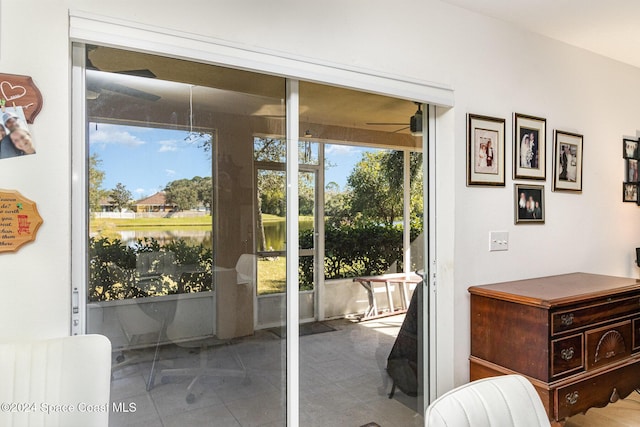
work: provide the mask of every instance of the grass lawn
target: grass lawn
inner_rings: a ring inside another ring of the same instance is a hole
[[[110,218],[92,218],[90,221],[90,229],[95,230],[110,228],[127,228],[150,227],[162,229],[176,227],[211,227],[213,219],[209,214],[205,216],[191,217],[147,218],[128,219]],[[263,223],[283,222],[286,218],[268,214],[263,214]],[[299,221],[307,223],[313,220],[313,216],[299,216]]]
[[[286,257],[281,256],[273,259],[258,258],[257,275],[257,287],[258,295],[277,293],[284,293],[286,290]]]
[[[161,228],[184,227],[207,227],[211,228],[212,224],[212,217],[208,215],[207,216],[193,217],[159,218],[118,219],[110,218],[92,218],[90,221],[90,229],[95,230],[109,228],[137,228],[146,227]]]

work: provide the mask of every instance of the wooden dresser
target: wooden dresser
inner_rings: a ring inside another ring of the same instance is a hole
[[[518,373],[528,377],[540,395],[553,425],[561,425],[566,418],[585,411],[592,407],[605,405],[625,397],[640,386],[640,280],[582,273],[562,275],[470,287],[471,354],[470,359],[470,380],[503,374]]]

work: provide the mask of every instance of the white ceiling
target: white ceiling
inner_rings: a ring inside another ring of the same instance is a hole
[[[451,4],[508,22],[529,30],[558,40],[640,68],[640,1],[636,0],[442,0],[443,2]]]

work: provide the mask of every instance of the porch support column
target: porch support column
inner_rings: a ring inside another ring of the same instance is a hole
[[[410,234],[410,192],[411,188],[410,175],[410,152],[406,149],[403,153],[403,255],[403,270],[406,274],[411,271],[411,251],[410,247],[411,243]]]

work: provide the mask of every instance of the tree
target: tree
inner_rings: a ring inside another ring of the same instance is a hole
[[[418,220],[422,221],[424,205],[423,204],[424,199],[423,186],[423,158],[422,153],[412,152],[410,155],[411,168],[410,166],[411,176],[410,206],[411,212],[411,217],[412,221]]]
[[[195,186],[198,201],[207,209],[211,209],[213,196],[213,192],[212,181],[211,177],[207,177],[203,178],[197,176],[192,179]]]
[[[284,140],[271,138],[260,138],[256,137],[254,140],[254,160],[257,161],[281,163],[284,163],[286,156],[286,145]]]
[[[122,210],[131,206],[132,198],[132,193],[126,189],[125,185],[119,182],[114,189],[112,189],[109,195],[110,199],[110,204],[115,207],[118,211],[122,212]]]
[[[352,190],[351,208],[353,215],[361,214],[365,217],[388,224],[392,224],[394,220],[400,217],[403,213],[403,172],[404,156],[401,151],[377,151],[363,153],[363,157],[349,176],[347,181]],[[412,203],[415,208],[421,202],[421,193],[417,194],[420,187],[416,182],[418,176],[421,172],[422,157],[417,153],[413,153],[410,157],[410,177],[414,187],[411,194],[416,196]]]
[[[185,141],[189,143],[196,144],[198,148],[202,148],[204,152],[208,154],[209,158],[210,158],[215,135],[215,132],[192,131],[185,137]]]
[[[261,213],[270,214],[278,216],[284,216],[286,204],[285,172],[278,170],[260,169],[258,172],[258,195]]]
[[[364,217],[390,224],[402,213],[402,191],[392,187],[387,172],[383,166],[387,153],[382,151],[375,152],[364,152],[362,158],[347,179],[348,185],[353,189],[352,206],[352,214],[361,213]]]
[[[171,204],[176,205],[178,210],[183,211],[192,209],[198,206],[198,194],[196,186],[192,180],[186,179],[181,179],[168,183],[164,190],[167,204]]]
[[[308,172],[300,172],[298,181],[299,191],[299,214],[308,216],[313,215],[315,204],[315,174]]]
[[[333,181],[325,184],[325,217],[327,218],[326,223],[329,226],[339,227],[341,225],[351,223],[352,216],[351,213],[351,200],[352,194],[350,190],[348,189],[341,191],[339,185]]]
[[[105,177],[105,172],[99,168],[102,162],[97,153],[93,153],[89,158],[89,167],[88,171],[89,177],[89,195],[88,193],[90,211],[95,212],[100,210],[100,203],[101,199],[106,198],[109,192],[101,188]]]

